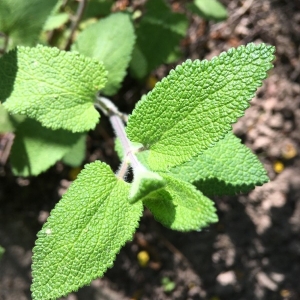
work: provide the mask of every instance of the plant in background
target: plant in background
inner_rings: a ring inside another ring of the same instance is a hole
[[[33,299],[54,299],[75,290],[102,275],[112,265],[117,254],[125,243],[130,240],[138,225],[144,206],[150,209],[157,221],[169,228],[181,231],[199,230],[218,220],[214,204],[207,196],[245,192],[268,181],[266,173],[258,159],[232,132],[232,126],[243,113],[272,66],[274,47],[263,44],[257,45],[251,44],[227,51],[209,61],[189,60],[178,66],[139,101],[130,116],[124,115],[106,96],[114,95],[120,87],[128,66],[133,70],[136,65],[147,66],[140,77],[144,77],[173,51],[174,47],[156,61],[146,49],[142,35],[156,26],[163,26],[177,44],[186,27],[184,18],[180,15],[171,13],[163,1],[152,0],[147,3],[147,12],[139,24],[136,37],[132,19],[128,13],[112,14],[89,26],[80,33],[70,52],[39,45],[35,47],[18,46],[0,58],[0,110],[0,119],[4,120],[5,130],[15,130],[16,136],[10,159],[14,173],[21,176],[37,175],[61,159],[74,165],[81,163],[86,132],[95,128],[100,116],[97,107],[110,119],[117,137],[116,148],[122,162],[116,175],[106,163],[98,161],[86,165],[53,210],[40,232],[34,250],[32,270],[33,282],[31,289]],[[126,175],[130,168],[134,174],[132,182],[126,182]],[[14,27],[12,22],[5,32],[7,36],[14,34]],[[137,53],[144,63],[136,64],[133,59]],[[19,3],[20,0],[5,0],[5,4]]]

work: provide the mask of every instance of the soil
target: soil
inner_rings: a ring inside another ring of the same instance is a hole
[[[276,46],[276,58],[275,65],[244,116],[234,126],[234,132],[258,155],[268,172],[271,181],[248,194],[214,199],[218,210],[219,222],[200,232],[181,233],[166,229],[154,220],[150,212],[146,210],[132,242],[128,242],[117,257],[113,268],[109,269],[103,278],[93,281],[91,285],[69,295],[66,299],[73,300],[119,299],[194,300],[198,299],[221,300],[300,300],[300,93],[300,2],[287,0],[222,0],[229,12],[229,19],[220,23],[208,22],[190,15],[190,28],[187,36],[182,43],[185,58],[210,58],[227,49],[251,42],[264,42]],[[70,169],[60,163],[39,177],[26,179],[12,176],[8,162],[0,171],[0,243],[6,250],[0,262],[0,300],[31,300],[30,291],[31,273],[30,269],[32,250],[37,232],[45,221],[50,212],[70,183]],[[100,159],[110,164],[115,170],[118,166],[118,159],[112,149],[113,133],[107,120],[101,117],[101,123],[89,136],[86,162]],[[135,103],[146,90],[127,76],[123,90],[113,98],[122,111],[130,112]],[[136,255],[141,251],[146,251],[151,256],[147,267],[140,266]],[[161,66],[154,74],[159,79],[167,74],[171,66]],[[174,9],[182,9],[182,2],[172,1]]]

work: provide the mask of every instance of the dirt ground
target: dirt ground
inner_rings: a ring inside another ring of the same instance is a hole
[[[155,221],[149,212],[145,212],[133,241],[126,244],[117,257],[114,267],[108,271],[103,278],[93,281],[91,285],[69,295],[67,300],[114,300],[118,299],[167,300],[171,299],[186,300],[206,299],[211,300],[300,300],[300,84],[300,0],[223,0],[229,11],[229,20],[219,23],[207,22],[192,16],[188,35],[181,44],[186,58],[210,58],[227,49],[251,42],[264,42],[276,46],[276,57],[275,66],[253,100],[245,116],[234,125],[234,131],[258,156],[267,170],[271,181],[246,195],[219,198],[215,199],[220,221],[201,232],[182,233],[168,230]],[[24,300],[31,299],[29,288],[31,280],[30,268],[32,249],[38,231],[57,201],[70,183],[68,168],[60,163],[36,178],[25,179],[13,177],[7,165],[0,169],[0,243],[6,250],[0,262],[0,300]],[[96,131],[89,135],[87,161],[100,159],[117,168],[118,160],[112,149],[113,135],[107,120],[101,117],[101,122]],[[114,99],[122,111],[130,112],[144,90],[127,76],[123,90]],[[146,267],[141,267],[136,256],[141,251],[146,251],[151,259]],[[165,76],[170,68],[163,66],[154,73],[159,78]],[[173,1],[173,7],[179,10],[181,5],[178,1]]]

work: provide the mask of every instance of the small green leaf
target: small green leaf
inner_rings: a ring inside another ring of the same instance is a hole
[[[71,50],[76,50],[85,55],[96,59],[102,61],[108,73],[108,81],[103,91],[104,94],[111,95],[115,94],[120,87],[120,85],[126,73],[133,49],[135,38],[133,26],[129,15],[124,13],[117,13],[109,16],[88,27],[80,33],[77,40]]]
[[[218,218],[215,212],[216,210],[212,201],[204,196],[201,192],[197,191],[195,187],[191,184],[172,177],[165,174],[161,174],[164,179],[166,180],[167,184],[165,188],[152,193],[143,201],[146,207],[148,207],[156,219],[158,221],[167,227],[175,230],[182,231],[199,230],[211,223],[217,222]]]
[[[146,12],[141,21],[137,29],[137,40],[130,67],[131,73],[139,79],[141,79],[161,64],[167,61],[180,41],[186,34],[188,23],[186,16],[179,13],[173,13],[164,0],[149,0],[146,5]]]
[[[90,0],[88,1],[87,2],[86,7],[83,14],[82,20],[86,21],[87,20],[93,18],[97,18],[107,16],[111,11],[112,5],[113,7],[114,1],[112,0]],[[77,10],[78,3],[77,3],[73,1],[69,4],[73,10]]]
[[[194,0],[194,3],[189,4],[188,7],[192,12],[196,14],[205,19],[210,20],[221,21],[226,19],[227,17],[227,12],[225,7],[217,0]]]
[[[130,206],[128,201],[129,185],[122,180],[116,178],[109,166],[97,161],[86,166],[54,209],[43,228],[38,234],[38,239],[34,248],[32,271],[33,276],[32,295],[34,300],[57,298],[77,289],[82,286],[88,284],[94,279],[103,275],[107,268],[111,267],[119,250],[132,236],[138,224],[142,211],[142,201]]]
[[[165,170],[170,167],[178,165],[201,153],[206,149],[212,146],[220,139],[224,137],[238,117],[242,116],[257,88],[262,84],[262,80],[266,77],[266,73],[272,66],[274,47],[263,44],[258,45],[248,44],[221,54],[210,61],[188,60],[174,70],[154,87],[155,88],[140,100],[129,119],[127,127],[127,133],[130,141],[142,143],[149,150],[148,163],[152,171]]]
[[[20,0],[0,0],[0,32],[4,33],[11,38],[12,38],[11,47],[18,45],[34,46],[37,43],[38,37],[48,16],[51,12],[55,5],[58,0],[48,0],[44,1],[38,0],[32,0],[28,1]]]
[[[139,168],[134,170],[134,179],[131,186],[129,197],[129,201],[130,203],[134,203],[144,198],[150,194],[164,187],[166,184],[165,180],[158,174],[154,172],[150,171],[145,168]]]
[[[66,164],[72,167],[77,167],[81,165],[85,157],[86,143],[86,134],[83,134],[73,146],[70,151],[63,156],[62,161]]]
[[[23,121],[25,117],[20,115],[10,115],[4,107],[0,103],[0,134],[3,133],[10,132],[14,132],[19,124],[20,123]]]
[[[21,125],[17,127],[15,139],[11,150],[10,161],[12,166],[12,170],[15,175],[22,176],[28,176],[32,175],[35,176],[46,170],[53,165],[71,150],[80,138],[81,134],[76,134],[69,131],[61,130],[52,130],[44,127],[37,121],[27,118]]]
[[[5,249],[1,246],[0,247],[0,260],[5,252]]]
[[[48,31],[55,29],[60,27],[68,21],[70,17],[68,13],[58,13],[53,15],[52,15],[49,17],[44,25],[43,30]]]
[[[39,121],[46,127],[54,129],[60,128],[70,130],[74,132],[82,132],[94,128],[99,119],[99,114],[93,105],[96,91],[100,89],[105,85],[107,73],[102,64],[96,61],[78,54],[62,51],[56,48],[52,48],[41,46],[35,48],[19,47],[0,58],[0,101],[5,101],[4,106],[10,112],[16,114],[24,114]]]
[[[168,4],[163,0],[148,0],[146,4],[146,13],[143,18],[143,22],[145,21],[151,23],[160,24],[162,27],[170,29],[172,32],[176,33],[182,37],[186,36],[186,32],[188,27],[188,22],[187,18],[184,14],[172,12]]]
[[[262,165],[255,155],[245,146],[241,142],[231,131],[223,139],[218,141],[214,146],[204,151],[201,155],[194,157],[189,161],[179,166],[170,169],[170,172],[178,178],[192,183],[207,196],[216,195],[230,195],[242,192],[247,192],[255,187],[263,184],[269,181],[265,171]]]

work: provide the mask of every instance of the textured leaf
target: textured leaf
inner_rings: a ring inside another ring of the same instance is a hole
[[[0,133],[13,132],[15,131],[19,123],[23,121],[24,117],[25,116],[17,115],[10,115],[4,107],[0,103]]]
[[[189,161],[179,166],[170,169],[170,172],[178,178],[192,183],[207,196],[212,195],[230,195],[242,192],[246,192],[269,181],[265,171],[262,165],[255,155],[245,146],[241,142],[232,132],[228,132],[224,139],[220,140],[212,147],[204,151],[201,155],[194,157]]]
[[[166,187],[151,194],[143,201],[146,207],[150,209],[157,221],[161,222],[165,226],[172,229],[182,231],[199,230],[211,223],[217,222],[218,218],[215,212],[215,208],[213,202],[204,196],[201,192],[197,191],[195,187],[189,183],[180,180],[164,174],[162,174],[163,178],[167,181]]]
[[[194,0],[194,3],[191,3],[188,7],[192,12],[208,20],[212,20],[219,21],[225,20],[227,17],[227,12],[225,7],[217,0]]]
[[[53,165],[71,150],[72,148],[77,142],[82,135],[77,133],[76,134],[65,130],[52,130],[41,126],[40,122],[27,118],[21,125],[17,127],[15,139],[11,150],[10,161],[12,166],[12,170],[15,175],[24,176],[37,175],[46,170]]]
[[[10,112],[16,114],[24,114],[39,121],[46,127],[54,129],[60,128],[70,130],[74,132],[82,132],[94,128],[99,119],[99,114],[93,105],[96,91],[100,89],[105,85],[106,79],[106,72],[102,64],[94,60],[82,56],[76,53],[61,51],[56,48],[52,48],[41,46],[35,48],[19,47],[0,58],[0,100],[5,101],[4,106]]]
[[[85,157],[86,143],[86,134],[83,134],[73,146],[70,151],[67,154],[66,153],[62,159],[63,162],[68,165],[72,167],[77,167],[81,165]]]
[[[33,283],[31,289],[35,300],[56,298],[75,290],[84,285],[88,284],[94,279],[101,276],[112,265],[116,255],[124,244],[131,239],[139,221],[142,211],[142,202],[130,205],[128,201],[129,185],[115,176],[108,165],[98,161],[86,166],[51,213],[46,223],[38,234],[38,239],[34,248],[32,272],[33,276]]]
[[[111,15],[88,27],[80,33],[76,42],[71,49],[76,50],[85,55],[102,61],[108,73],[108,81],[103,91],[104,94],[111,95],[115,94],[119,88],[124,77],[131,57],[135,40],[134,29],[129,15],[122,13],[117,13]]]
[[[58,0],[48,0],[44,1],[38,0],[32,0],[28,1],[20,0],[0,0],[0,31],[3,32],[11,38],[13,39],[11,46],[22,45],[32,46],[36,44],[39,35],[48,16],[51,12],[55,5]]]
[[[150,171],[145,168],[138,168],[134,170],[134,179],[131,186],[129,197],[129,202],[132,203],[137,202],[138,200],[142,200],[145,197],[151,193],[164,187],[166,184],[165,180],[159,175],[157,173]]]
[[[185,36],[188,25],[187,19],[185,15],[178,13],[173,13],[167,4],[162,0],[149,0],[146,5],[146,12],[141,21],[137,30],[137,40],[130,67],[131,73],[137,78],[141,79],[158,66],[167,61],[170,56],[178,45],[181,39]]]
[[[188,60],[174,70],[160,82],[156,84],[155,88],[139,101],[128,121],[127,130],[128,136],[131,141],[141,143],[149,150],[148,163],[152,170],[163,170],[182,163],[201,153],[206,149],[212,146],[220,139],[224,137],[227,132],[231,130],[231,124],[236,122],[237,118],[243,115],[244,111],[249,105],[249,101],[254,95],[255,90],[259,87],[266,76],[266,71],[272,67],[274,47],[263,44],[258,45],[250,44],[223,53],[210,61]]]

